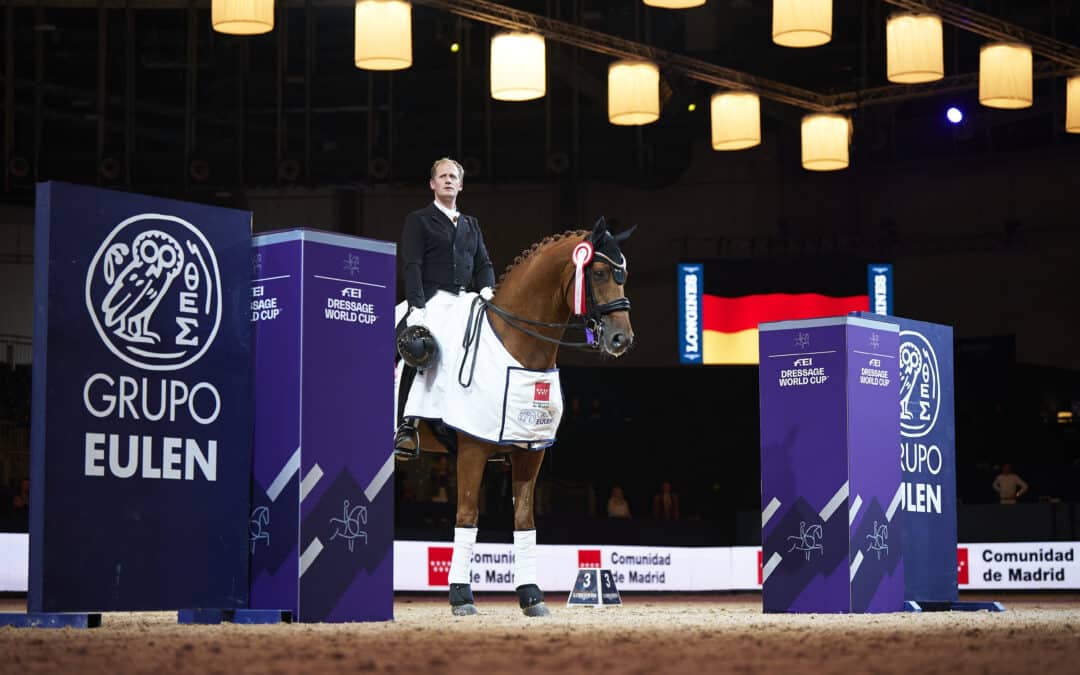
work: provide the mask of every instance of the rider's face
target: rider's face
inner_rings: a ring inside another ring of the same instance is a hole
[[[458,173],[457,166],[450,162],[441,162],[436,168],[434,177],[430,180],[429,184],[436,197],[442,199],[456,200],[456,196],[462,191],[462,181]]]

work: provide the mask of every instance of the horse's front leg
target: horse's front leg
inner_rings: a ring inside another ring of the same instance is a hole
[[[534,513],[535,484],[544,455],[544,451],[528,451],[515,449],[512,454],[512,492],[514,500],[514,550],[515,554],[514,575],[519,604],[526,616],[547,616],[551,614],[546,606],[542,592],[537,583],[536,565],[537,561],[536,536]]]
[[[461,435],[456,465],[457,469],[457,491],[456,526],[454,532],[454,544],[449,579],[450,586],[449,599],[453,615],[458,616],[478,614],[472,593],[470,563],[477,534],[479,492],[484,469],[492,451],[488,446],[480,444]]]

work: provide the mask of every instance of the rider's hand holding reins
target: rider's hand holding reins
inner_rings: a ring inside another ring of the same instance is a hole
[[[409,327],[426,324],[426,309],[422,308],[412,307],[406,317],[406,325]]]

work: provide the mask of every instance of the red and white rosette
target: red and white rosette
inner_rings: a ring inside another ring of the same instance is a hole
[[[586,240],[574,247],[572,254],[572,260],[575,266],[574,287],[573,310],[575,315],[584,315],[587,311],[586,306],[584,270],[593,258],[594,252],[592,244]]]

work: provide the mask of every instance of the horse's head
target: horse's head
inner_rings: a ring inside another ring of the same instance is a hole
[[[632,344],[634,336],[629,317],[630,303],[624,292],[628,271],[627,260],[620,248],[620,244],[628,238],[636,226],[616,235],[609,232],[605,220],[601,217],[585,240],[592,246],[592,257],[584,269],[585,283],[586,320],[595,335],[600,350],[617,357],[625,353]]]

